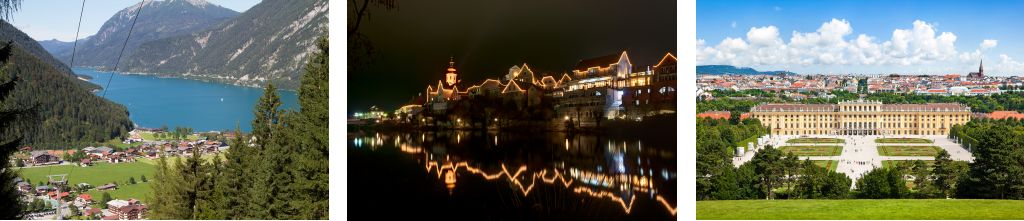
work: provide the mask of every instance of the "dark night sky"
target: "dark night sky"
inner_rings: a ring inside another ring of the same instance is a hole
[[[508,1],[454,0],[418,1],[399,1],[400,7],[398,11],[374,11],[371,20],[365,21],[360,29],[380,52],[373,64],[363,72],[348,73],[348,114],[366,110],[375,105],[389,111],[395,109],[443,78],[449,57],[454,56],[461,84],[465,87],[489,78],[498,78],[506,74],[511,66],[527,63],[538,77],[549,73],[557,77],[564,71],[568,71],[581,59],[591,58],[627,50],[633,65],[654,65],[667,51],[676,54],[676,1],[576,0],[544,1],[540,0]]]

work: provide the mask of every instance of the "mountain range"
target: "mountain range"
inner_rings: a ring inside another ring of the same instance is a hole
[[[147,1],[139,3],[119,11],[106,21],[97,33],[89,37],[79,40],[74,66],[84,66],[108,69],[113,67],[129,33],[131,30],[131,36],[124,48],[124,55],[131,55],[139,45],[150,41],[199,31],[220,23],[238,15],[239,13],[229,9],[202,1],[190,0],[168,0],[166,1]],[[70,63],[72,51],[70,47],[59,47],[65,44],[52,43],[51,53],[66,63]],[[139,19],[135,21],[134,28],[131,28],[135,14],[139,14]],[[137,11],[141,8],[141,12]]]
[[[240,13],[200,0],[168,0],[146,2],[116,71],[193,79],[256,87],[262,87],[271,82],[283,89],[295,89],[299,83],[299,77],[306,60],[313,52],[316,39],[326,33],[328,0],[269,0],[260,2],[244,12]],[[79,41],[74,66],[86,66],[108,71],[112,69],[131,26],[132,18],[142,4],[137,4],[122,10],[110,18],[96,34]],[[71,48],[61,41],[41,41],[46,49],[66,63],[70,62]]]
[[[263,1],[236,17],[206,30],[186,35],[162,39],[142,44],[125,62],[126,71],[158,74],[164,76],[181,77],[256,87],[261,87],[270,81],[280,88],[291,89],[297,88],[303,65],[315,49],[316,39],[325,33],[327,24],[328,1],[319,0],[297,0],[295,1]]]
[[[748,67],[737,67],[729,65],[698,65],[696,69],[696,74],[704,74],[717,75],[726,74],[749,75],[765,75],[788,74],[794,74],[796,73],[785,71],[758,71],[752,68]]]

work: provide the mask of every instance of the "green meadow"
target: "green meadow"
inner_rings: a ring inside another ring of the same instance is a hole
[[[857,200],[738,200],[716,201],[697,201],[696,206],[697,219],[704,220],[734,220],[739,219],[766,220],[834,219],[838,220],[861,219],[890,219],[905,220],[928,219],[976,219],[980,220],[989,219],[1000,219],[1017,220],[1024,219],[1024,200],[987,200],[965,199],[883,199],[879,200],[859,199]]]
[[[109,183],[118,182],[118,189],[107,191],[101,191],[94,189],[86,192],[96,198],[102,196],[102,192],[108,192],[114,199],[122,199],[135,198],[146,202],[151,191],[149,184],[141,182],[141,176],[145,175],[151,182],[156,168],[153,164],[147,163],[140,159],[139,161],[127,163],[112,164],[103,162],[99,162],[89,167],[82,167],[70,165],[48,166],[43,167],[25,168],[16,169],[20,177],[30,180],[33,186],[38,185],[40,181],[47,182],[47,174],[68,174],[69,185],[76,185],[80,183],[87,183],[95,187]],[[137,183],[133,185],[128,183],[129,177],[134,177]]]

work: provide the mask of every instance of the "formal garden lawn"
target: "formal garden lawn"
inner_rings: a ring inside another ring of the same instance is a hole
[[[877,138],[879,139],[875,139],[875,143],[927,143],[933,143],[933,141],[927,139],[919,138]]]
[[[878,146],[877,149],[881,156],[937,156],[941,148],[934,146]]]
[[[787,143],[815,143],[813,144],[820,143],[844,143],[846,142],[842,139],[836,138],[797,138],[793,139],[787,140]]]
[[[898,163],[903,162],[909,163],[913,163],[913,161],[911,160],[884,160],[886,161],[882,161],[882,168],[892,168],[896,167]],[[923,160],[926,165],[927,165],[928,169],[928,171],[931,171],[932,167],[933,166],[935,161],[933,160]]]
[[[820,166],[827,169],[831,171],[835,171],[837,166],[838,166],[838,161],[832,160],[833,161],[823,160],[815,160],[817,161],[812,161],[815,165]]]
[[[969,219],[976,220],[993,219],[1016,220],[1024,219],[1024,200],[986,200],[964,199],[884,199],[878,200],[859,199],[855,200],[739,200],[717,201],[696,201],[697,220],[727,220],[746,219],[769,220],[806,219],[891,219],[904,220],[927,219]]]
[[[779,149],[784,152],[791,152],[798,156],[839,156],[842,150],[842,146],[783,146]]]
[[[87,183],[95,187],[109,183],[118,182],[118,189],[109,191],[101,191],[94,189],[86,192],[92,195],[97,199],[101,196],[103,192],[108,192],[114,199],[122,199],[135,198],[147,202],[148,196],[151,191],[149,184],[141,182],[141,176],[144,175],[151,181],[156,167],[152,164],[146,163],[141,161],[114,164],[102,162],[97,163],[89,167],[82,167],[70,165],[48,166],[16,169],[20,177],[30,180],[35,187],[41,181],[46,183],[48,174],[68,174],[68,180],[70,185],[76,185],[80,183]],[[128,182],[131,176],[139,183],[133,185]]]

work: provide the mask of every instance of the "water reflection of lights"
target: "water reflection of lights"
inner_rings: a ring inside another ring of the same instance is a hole
[[[567,178],[557,169],[551,169],[552,173],[549,177],[549,169],[543,169],[528,175],[522,175],[528,170],[526,165],[518,167],[514,172],[510,172],[505,164],[501,164],[502,170],[494,173],[488,173],[479,168],[471,166],[465,161],[457,163],[452,162],[442,163],[435,161],[429,161],[424,165],[428,173],[436,171],[439,179],[443,177],[447,188],[451,191],[454,189],[456,181],[455,175],[461,169],[471,173],[479,175],[486,180],[495,180],[503,177],[516,186],[524,196],[528,196],[534,187],[538,178],[546,184],[560,183],[564,187],[568,188],[578,179],[589,185],[607,188],[618,186],[620,190],[631,190],[639,192],[650,193],[674,216],[677,209],[666,201],[662,196],[654,194],[655,190],[652,182],[649,177],[621,174],[617,176],[609,176],[602,174],[579,170],[574,168],[570,169],[571,178]],[[605,190],[598,190],[585,186],[577,186],[572,190],[577,193],[583,193],[596,198],[607,198],[619,203],[627,214],[631,212],[632,206],[636,196],[632,194],[627,205],[623,197],[616,196],[613,192]],[[425,154],[429,159],[429,154]]]
[[[529,196],[536,184],[538,179],[545,184],[561,186],[567,188],[578,194],[601,199],[607,199],[620,204],[625,214],[630,214],[636,198],[635,194],[616,195],[616,192],[632,191],[650,194],[666,211],[675,216],[678,209],[661,196],[658,192],[651,177],[654,173],[650,172],[640,175],[623,174],[609,175],[601,173],[602,169],[599,165],[596,172],[587,171],[575,168],[567,168],[568,174],[564,174],[562,169],[554,168],[541,170],[529,173],[526,165],[521,165],[512,171],[502,162],[500,171],[488,172],[480,168],[471,166],[468,161],[455,162],[450,160],[451,156],[446,155],[444,164],[438,160],[434,160],[434,156],[425,151],[422,147],[407,143],[400,143],[397,147],[403,152],[417,155],[422,154],[426,160],[424,165],[427,173],[437,172],[437,178],[442,179],[450,194],[457,184],[457,177],[460,170],[481,176],[484,180],[492,181],[500,179],[506,180],[515,186],[523,196]],[[374,138],[354,138],[353,142],[356,147],[360,147],[365,144],[373,147],[382,145],[383,141],[380,135],[376,134]],[[614,166],[615,170],[625,171],[622,161],[622,153],[618,152],[614,157],[618,165]],[[661,175],[666,180],[675,175],[669,171],[662,168]],[[421,140],[425,140],[425,135],[421,135]],[[495,146],[497,142],[496,134],[494,138]],[[567,149],[569,140],[565,139]],[[462,139],[457,134],[457,140]]]

